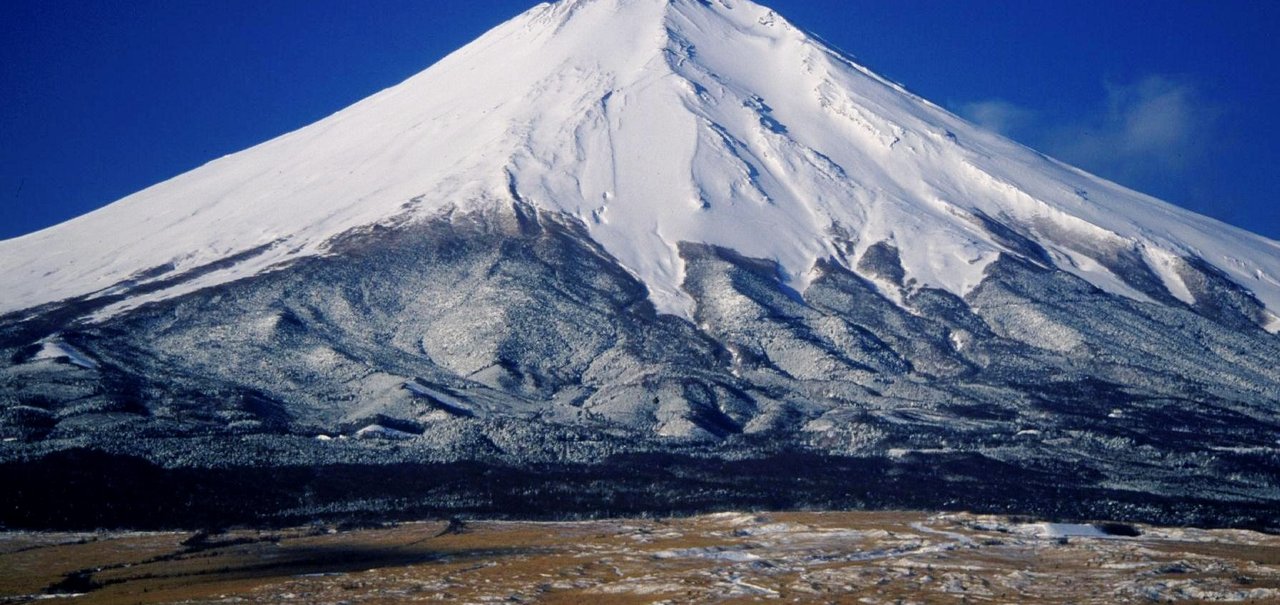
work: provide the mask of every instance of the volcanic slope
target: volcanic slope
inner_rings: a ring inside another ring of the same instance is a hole
[[[31,484],[19,505],[58,500],[49,484],[82,456],[138,456],[160,473],[199,469],[470,464],[566,470],[586,483],[626,456],[676,456],[699,472],[728,460],[816,458],[862,464],[846,477],[812,466],[809,488],[760,480],[792,498],[769,505],[940,504],[1050,510],[1075,489],[1108,510],[1192,502],[1242,518],[1280,501],[1280,318],[1280,244],[1098,179],[978,128],[877,76],[759,5],[739,0],[570,0],[534,7],[410,79],[306,128],[210,163],[65,224],[0,243],[0,474]],[[641,511],[646,499],[694,509],[735,504],[755,496],[711,472],[687,483],[687,501],[620,487]],[[428,509],[449,509],[471,485],[413,495]],[[342,511],[366,506],[335,487]]]

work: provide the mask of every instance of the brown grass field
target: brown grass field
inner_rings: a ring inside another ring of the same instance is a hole
[[[214,535],[183,533],[0,533],[0,603],[140,604],[165,603],[277,603],[382,604],[419,602],[464,603],[628,604],[670,603],[1047,604],[1186,603],[1280,603],[1280,537],[1244,531],[1139,527],[1140,537],[1060,535],[1064,528],[989,516],[949,514],[851,512],[837,513],[720,514],[689,518],[546,523],[480,521],[461,524],[430,522],[351,530],[320,526],[278,531],[236,530]],[[1064,533],[1090,533],[1077,527]]]

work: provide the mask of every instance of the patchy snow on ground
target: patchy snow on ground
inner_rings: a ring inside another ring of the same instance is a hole
[[[1112,537],[1094,525],[1065,523],[1035,523],[1022,525],[1015,528],[1014,531],[1020,534],[1045,538],[1080,537],[1085,538],[1104,538]]]
[[[74,365],[88,369],[97,369],[99,364],[85,354],[69,344],[56,339],[48,339],[41,342],[41,348],[32,356],[31,360],[53,360],[64,359]]]
[[[412,433],[390,428],[377,424],[371,424],[360,429],[355,432],[354,437],[362,439],[369,439],[371,438],[393,440],[407,440],[416,438],[419,436]]]

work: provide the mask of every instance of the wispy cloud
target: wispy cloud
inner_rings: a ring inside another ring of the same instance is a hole
[[[1132,83],[1105,85],[1105,96],[1090,110],[1073,116],[1059,116],[996,99],[964,104],[958,111],[971,121],[1021,141],[1067,162],[1142,189],[1158,189],[1182,178],[1202,160],[1215,131],[1219,110],[1202,96],[1193,84],[1176,78],[1154,75]]]
[[[965,104],[959,108],[960,114],[976,124],[1005,135],[1015,137],[1027,127],[1036,124],[1038,117],[1037,112],[1003,100],[993,99]]]
[[[1068,160],[1109,169],[1120,175],[1136,178],[1145,178],[1172,171],[1183,170],[1200,157],[1206,148],[1205,141],[1212,133],[1217,111],[1204,103],[1192,85],[1153,75],[1135,84],[1125,86],[1115,85],[1108,86],[1107,112],[1092,124],[1051,132],[1047,141],[1050,153],[1056,153]]]

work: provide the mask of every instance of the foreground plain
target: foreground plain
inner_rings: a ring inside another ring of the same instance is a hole
[[[553,523],[511,522],[426,522],[362,529],[319,525],[278,531],[106,533],[0,533],[0,604],[55,601],[61,603],[393,603],[416,602],[493,603],[973,603],[1272,603],[1280,601],[1280,537],[1248,531],[1179,529],[1123,525],[1060,525],[976,514],[848,513],[715,514],[683,519],[646,519]]]

